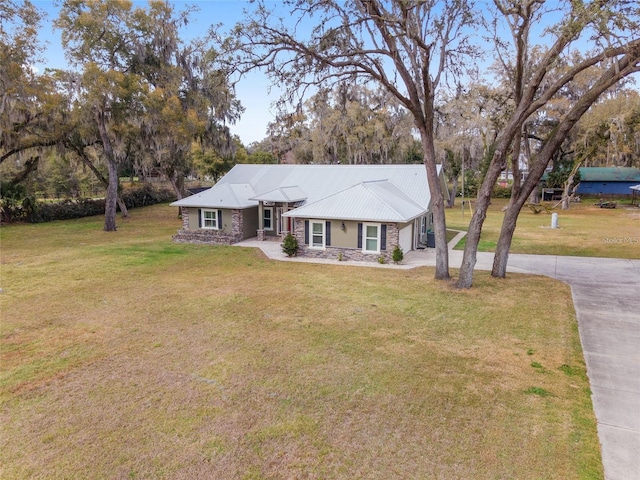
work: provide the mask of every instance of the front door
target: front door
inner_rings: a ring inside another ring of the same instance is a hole
[[[283,216],[283,213],[286,213],[289,209],[286,207],[278,207],[278,216],[279,220],[278,225],[279,230],[278,233],[280,234],[293,233],[292,226],[292,218]]]

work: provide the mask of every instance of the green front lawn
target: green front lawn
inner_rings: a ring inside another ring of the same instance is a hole
[[[558,229],[551,229],[551,214],[547,213],[534,214],[529,208],[524,207],[519,217],[511,248],[511,253],[581,256],[640,259],[640,208],[629,205],[629,200],[618,202],[617,209],[601,209],[591,201],[571,205],[570,210],[564,211],[558,207],[552,211],[558,214]],[[493,252],[497,243],[503,218],[502,208],[507,205],[509,199],[493,199],[485,221],[479,246],[479,251]],[[464,213],[459,205],[446,211],[448,228],[467,230],[471,215],[467,206]],[[456,248],[463,249],[466,240],[464,239]],[[558,202],[547,202],[550,207]]]
[[[102,218],[2,227],[1,316],[0,466],[3,478],[214,478],[218,479],[487,478],[549,479],[602,478],[599,444],[570,291],[566,285],[543,277],[513,275],[501,281],[479,272],[470,291],[457,291],[449,283],[433,281],[433,268],[406,270],[270,261],[253,249],[172,244],[171,236],[180,226],[175,209],[163,205],[133,210],[131,220],[120,221],[118,233],[102,233]]]

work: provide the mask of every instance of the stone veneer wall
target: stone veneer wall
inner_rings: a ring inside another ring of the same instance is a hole
[[[189,228],[189,209],[185,207],[181,207],[182,225],[182,229],[184,230],[188,230]]]
[[[183,226],[173,237],[173,241],[177,243],[212,244],[224,244],[229,245],[243,240],[243,231],[244,225],[243,210],[236,209],[232,211],[232,223],[231,232],[225,231],[205,229],[189,230],[189,217],[190,211],[186,208],[182,208],[182,218]]]
[[[395,246],[399,244],[399,232],[397,224],[387,224],[387,229],[386,250],[382,251],[378,254],[364,253],[361,248],[354,248],[336,247],[328,246],[324,249],[313,249],[304,244],[304,220],[296,219],[295,224],[295,230],[294,234],[298,241],[299,247],[297,255],[303,257],[320,258],[337,260],[341,252],[343,260],[379,262],[380,256],[384,257],[386,263],[392,262],[392,253]]]

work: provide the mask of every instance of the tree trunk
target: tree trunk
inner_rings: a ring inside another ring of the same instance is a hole
[[[110,139],[107,133],[105,115],[103,111],[97,111],[95,117],[102,142],[108,168],[108,183],[105,201],[105,218],[104,231],[116,231],[116,208],[118,193],[118,179],[117,164]]]
[[[582,160],[575,165],[570,174],[565,184],[562,200],[562,204],[561,209],[564,210],[569,210],[570,206],[571,189],[574,183],[574,179],[577,172],[582,162]]]
[[[120,195],[117,195],[117,204],[121,211],[122,215],[124,218],[128,218],[128,210],[125,203]]]
[[[111,160],[108,160],[108,174],[109,183],[106,194],[105,203],[105,216],[104,231],[116,231],[116,209],[118,194],[117,196],[118,186],[117,165],[115,161]]]
[[[451,194],[447,203],[447,207],[452,209],[455,205],[455,199],[457,195],[458,185],[458,178],[457,176],[453,178],[452,183],[452,189]]]
[[[467,238],[458,280],[456,284],[457,288],[471,288],[473,279],[473,271],[477,258],[477,251],[482,228],[491,199],[493,188],[500,174],[506,153],[505,152],[508,145],[505,139],[502,144],[494,152],[491,163],[480,188],[478,192],[475,209],[470,222],[467,234]]]
[[[21,172],[16,175],[11,181],[10,184],[13,186],[15,186],[22,182],[35,170],[37,170],[40,158],[39,156],[31,156],[25,163],[23,168]]]
[[[518,217],[523,206],[529,194],[528,192],[520,191],[518,197],[512,198],[507,209],[504,214],[503,221],[494,257],[492,269],[492,276],[503,279],[506,275],[510,247],[516,227]]]
[[[99,181],[108,189],[109,187],[109,180],[103,176],[101,172],[97,169],[85,152],[83,147],[77,145],[72,143],[67,143],[66,146],[74,150],[78,154],[82,161],[94,174]],[[128,217],[128,210],[121,196],[118,193],[117,199],[117,203],[121,210],[123,217]]]
[[[446,239],[446,226],[444,197],[439,177],[438,178],[435,156],[435,147],[433,141],[433,134],[425,130],[421,129],[421,137],[427,175],[428,184],[431,194],[431,205],[433,212],[435,244],[436,248],[436,266],[435,279],[442,280],[450,279],[449,270],[449,266],[448,247]]]
[[[518,195],[520,189],[521,183],[521,173],[519,164],[520,160],[521,147],[522,135],[516,138],[513,146],[512,159],[512,176],[513,174],[512,191],[511,196]],[[507,173],[507,183],[508,181],[508,171]]]
[[[183,197],[183,188],[181,188],[179,183],[180,181],[180,175],[168,175],[167,177],[177,198],[177,200],[181,200]],[[182,176],[182,184],[184,187],[184,180]]]

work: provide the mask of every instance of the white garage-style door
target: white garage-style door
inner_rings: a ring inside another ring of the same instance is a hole
[[[399,232],[399,243],[401,248],[404,253],[411,251],[413,247],[413,224],[410,224],[403,228]]]

